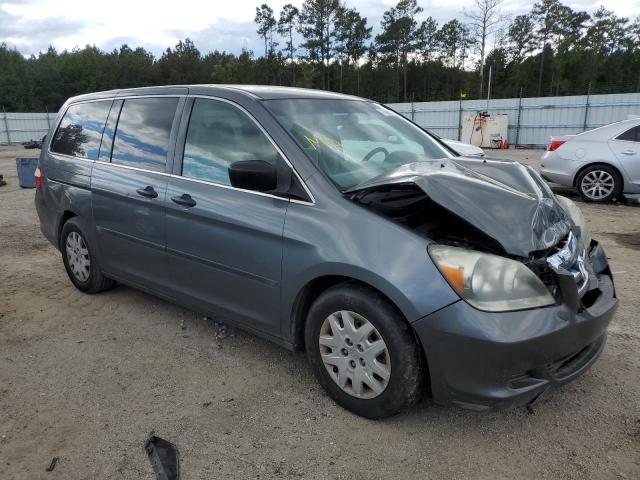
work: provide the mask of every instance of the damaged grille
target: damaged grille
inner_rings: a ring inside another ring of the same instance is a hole
[[[586,249],[579,238],[571,231],[558,245],[546,252],[546,255],[531,259],[527,264],[546,285],[558,300],[568,305],[575,311],[579,311],[585,308],[589,308],[596,303],[602,293],[600,286],[603,274],[609,275],[606,257],[600,246],[595,241]]]
[[[581,297],[585,294],[589,286],[590,274],[590,266],[586,249],[574,234],[570,232],[562,247],[553,255],[548,258],[547,262],[554,271],[559,274],[568,274],[572,276],[575,282],[578,291],[578,295]]]
[[[559,285],[558,278],[556,274],[549,265],[546,258],[540,258],[527,261],[525,264],[543,283],[557,300],[559,299]]]

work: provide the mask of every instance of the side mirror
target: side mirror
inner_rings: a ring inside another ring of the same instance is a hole
[[[249,190],[263,192],[275,190],[277,187],[277,168],[264,160],[249,160],[247,161],[238,161],[229,165],[228,171],[230,182],[233,187]]]

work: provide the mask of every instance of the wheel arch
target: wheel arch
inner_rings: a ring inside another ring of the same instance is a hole
[[[361,279],[345,275],[322,275],[310,280],[298,291],[293,302],[289,317],[290,319],[289,332],[294,350],[299,350],[304,349],[304,330],[308,312],[312,304],[323,292],[332,287],[341,283],[352,282],[373,290],[384,298],[394,308],[410,326],[410,323],[405,312],[401,309],[396,301],[381,289],[372,284]]]
[[[60,217],[59,223],[57,229],[57,233],[58,249],[62,251],[62,246],[63,244],[61,236],[62,236],[62,231],[66,223],[69,219],[79,216],[75,212],[69,209],[65,209]]]
[[[610,168],[614,170],[617,174],[622,183],[621,187],[624,188],[624,177],[621,172],[619,168],[614,165],[610,163],[599,161],[595,161],[597,162],[592,162],[585,165],[579,168],[576,172],[574,176],[573,183],[574,188],[579,188],[578,183],[578,179],[583,172],[589,168],[596,166],[605,166]]]
[[[290,313],[291,343],[293,350],[297,351],[304,350],[305,346],[304,333],[307,315],[312,304],[324,291],[336,285],[349,282],[366,287],[376,292],[394,308],[409,327],[415,341],[419,348],[423,367],[423,380],[429,392],[431,389],[431,375],[428,361],[424,346],[412,325],[405,314],[391,298],[378,288],[365,281],[345,275],[324,275],[315,278],[306,283],[300,290],[296,296]]]

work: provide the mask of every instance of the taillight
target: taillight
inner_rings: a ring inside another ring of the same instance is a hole
[[[41,167],[37,167],[35,171],[35,186],[36,188],[40,188],[42,183],[42,170],[39,168]]]
[[[563,140],[551,140],[549,144],[547,150],[551,152],[556,150],[558,148],[566,142]]]

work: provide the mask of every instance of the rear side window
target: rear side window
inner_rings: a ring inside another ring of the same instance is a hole
[[[262,160],[277,166],[279,156],[277,151],[265,135],[251,118],[238,108],[225,102],[197,98],[191,113],[185,145],[182,174],[185,177],[199,179],[230,186],[228,167],[232,162],[244,160]]]
[[[112,153],[112,162],[156,171],[164,171],[166,165],[170,134],[178,102],[178,98],[159,97],[161,98],[148,98],[126,99],[122,108],[116,129]]]
[[[110,100],[76,104],[69,107],[64,115],[52,141],[51,152],[93,160],[98,160],[101,138],[112,101]]]
[[[626,131],[617,137],[618,140],[624,140],[629,141],[640,142],[640,126],[636,126]]]

